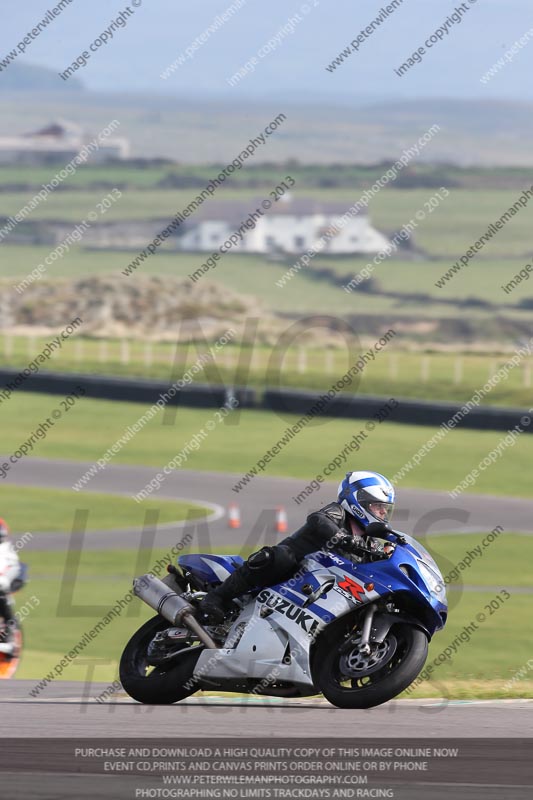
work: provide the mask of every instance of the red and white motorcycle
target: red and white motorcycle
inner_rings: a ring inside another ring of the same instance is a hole
[[[8,528],[4,521],[0,518],[0,679],[8,679],[14,675],[20,662],[23,640],[21,626],[14,609],[13,594],[22,588],[26,582],[27,566],[20,562],[15,548],[8,537]]]

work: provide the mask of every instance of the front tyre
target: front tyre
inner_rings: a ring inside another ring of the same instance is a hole
[[[147,657],[148,646],[157,633],[169,627],[170,623],[161,617],[156,616],[145,623],[133,636],[126,645],[120,661],[119,673],[121,684],[129,696],[141,703],[160,705],[173,704],[189,696],[199,689],[193,678],[193,672],[202,648],[200,647],[176,655],[168,664],[152,667],[148,664]],[[196,645],[196,641],[187,642],[187,646]]]
[[[318,644],[314,662],[315,684],[330,703],[340,708],[370,708],[384,703],[398,695],[412,683],[421,671],[428,654],[428,639],[422,631],[409,625],[398,623],[392,627],[383,643],[373,643],[371,654],[367,655],[359,650],[357,633],[349,639],[353,646],[346,647],[346,637],[338,630],[334,638],[326,635]]]

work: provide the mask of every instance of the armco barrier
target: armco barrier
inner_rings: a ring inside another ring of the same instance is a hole
[[[387,421],[406,424],[424,425],[436,427],[449,422],[463,404],[440,403],[396,398],[398,405],[387,412]],[[457,428],[506,431],[520,424],[520,420],[526,410],[515,408],[489,407],[484,406],[473,409],[457,423]],[[323,415],[338,418],[363,419],[372,419],[390,398],[362,395],[339,394],[333,398],[324,410]],[[316,393],[288,390],[267,390],[263,394],[262,407],[272,411],[305,415],[319,399],[320,395]],[[525,425],[524,432],[533,432],[533,425]]]
[[[77,386],[83,387],[88,398],[152,404],[172,385],[165,381],[68,373],[48,373],[42,372],[30,376],[14,391],[24,391],[63,395],[69,394]],[[279,390],[267,389],[259,396],[257,390],[244,387],[229,387],[218,385],[196,384],[180,389],[167,405],[203,408],[221,407],[231,395],[238,399],[240,407],[262,409],[286,414],[305,415],[321,397],[320,393],[291,390]],[[435,427],[447,422],[462,408],[460,404],[442,403],[396,398],[398,405],[387,412],[387,421]],[[506,431],[520,424],[521,417],[526,413],[524,409],[483,406],[473,409],[458,423],[457,427],[467,429]],[[326,416],[347,419],[372,419],[390,398],[364,395],[339,394],[333,398],[322,413]],[[5,387],[21,373],[17,370],[1,369],[0,374],[0,386]],[[533,432],[533,425],[523,426],[525,432]]]
[[[172,384],[166,381],[162,381],[70,373],[43,373],[29,376],[15,391],[33,392],[62,395],[68,395],[77,385],[85,390],[85,397],[126,402],[136,402],[150,404],[155,403],[163,393],[167,392]],[[203,385],[195,384],[179,390],[167,403],[173,406],[180,405],[201,408],[221,407],[230,396],[235,396],[241,407],[255,407],[257,403],[255,390],[241,387],[234,388],[217,385]],[[19,375],[21,371],[2,369],[0,373],[0,385],[4,388]]]

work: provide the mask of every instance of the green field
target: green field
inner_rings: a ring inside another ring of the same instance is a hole
[[[500,218],[519,197],[520,191],[490,189],[482,190],[452,189],[449,196],[441,201],[439,206],[431,211],[424,206],[439,189],[402,190],[389,188],[381,190],[370,202],[369,212],[372,223],[380,230],[390,234],[409,222],[420,210],[427,215],[419,222],[414,233],[415,241],[425,252],[429,258],[447,258],[452,262],[485,232],[489,224]],[[179,211],[187,207],[197,195],[196,189],[167,190],[163,189],[152,190],[124,189],[121,197],[105,212],[105,221],[160,219],[169,221]],[[28,222],[37,222],[42,220],[69,221],[74,225],[87,218],[88,212],[97,210],[97,204],[108,194],[106,189],[83,191],[61,191],[53,193],[29,215]],[[479,260],[528,257],[531,246],[529,209],[523,208],[487,245],[480,256]],[[346,203],[346,212],[361,196],[361,188],[293,190],[294,197],[305,196],[324,202]],[[239,201],[253,210],[261,199],[268,197],[268,189],[219,190],[216,196],[218,202]],[[16,213],[30,201],[35,192],[0,192],[0,215],[7,217]],[[284,173],[277,169],[272,176],[272,189]],[[209,209],[209,200],[205,200],[204,208]]]
[[[131,588],[138,557],[143,558],[136,550],[123,549],[119,551],[87,551],[82,554],[79,570],[73,581],[67,569],[67,553],[32,551],[24,554],[24,560],[29,564],[30,582],[17,596],[17,605],[20,610],[34,596],[40,604],[32,609],[23,623],[27,649],[17,677],[41,678],[82,636],[88,630],[109,611],[111,605]],[[66,671],[62,678],[73,680],[83,680],[87,677],[87,658],[94,659],[96,668],[95,681],[116,678],[116,660],[125,641],[143,621],[153,615],[139,600],[131,603],[135,616],[128,616],[126,611],[106,628],[87,650],[87,657],[83,656]],[[153,554],[153,560],[145,560],[146,566],[142,571],[147,571],[156,558],[165,555],[163,551]],[[62,599],[72,590],[72,604],[79,608],[73,612],[69,602]]]
[[[516,561],[531,565],[533,561],[533,539],[506,533],[485,550],[483,557],[462,575],[467,585],[498,587],[480,592],[470,592],[459,585],[450,592],[450,619],[444,631],[435,636],[430,648],[430,659],[436,658],[480,612],[486,614],[486,619],[472,635],[471,641],[461,644],[451,663],[447,661],[436,669],[432,681],[421,685],[411,696],[442,696],[446,698],[469,696],[522,696],[531,689],[531,681],[518,681],[510,691],[503,686],[530,657],[529,643],[522,633],[527,626],[531,601],[529,596],[513,593],[513,586],[532,585],[533,571],[530,565],[520,576],[516,572]],[[129,590],[139,555],[135,550],[83,553],[79,571],[73,586],[66,567],[66,554],[34,552],[28,554],[32,581],[18,597],[18,607],[22,608],[33,596],[39,600],[39,605],[31,610],[24,624],[28,648],[17,677],[39,680],[106,614],[112,604]],[[86,652],[63,672],[61,679],[76,680],[111,681],[116,679],[118,659],[125,642],[152,612],[135,599],[120,616],[112,621],[88,647]],[[480,542],[481,535],[430,537],[430,546],[439,561],[454,564],[460,562],[471,547]],[[499,593],[499,589],[506,589],[512,596],[491,614],[485,607]],[[162,551],[153,554],[143,567],[143,571],[166,553]],[[75,614],[64,597],[73,589],[72,602],[77,608]],[[197,551],[199,543],[194,538],[186,550]],[[237,541],[234,548],[225,548],[225,552],[242,552]],[[506,647],[494,647],[494,642],[504,640]]]
[[[192,191],[195,185],[205,185],[217,170],[222,169],[226,164],[204,164],[154,163],[138,161],[133,163],[117,162],[106,165],[82,165],[68,179],[67,190],[87,190],[101,185],[116,186],[133,189],[161,189],[163,183],[173,180]],[[521,188],[524,184],[524,170],[519,167],[493,168],[461,167],[450,164],[443,165],[419,162],[411,165],[408,174],[400,175],[394,185],[405,189],[439,187],[448,180],[453,187],[482,189]],[[343,190],[356,188],[362,190],[371,186],[386,170],[385,162],[378,164],[302,164],[294,161],[279,169],[287,169],[297,178],[299,189]],[[14,186],[25,186],[38,189],[56,174],[53,166],[48,167],[36,165],[0,165],[0,187],[7,191]],[[269,187],[272,181],[272,165],[248,162],[246,169],[234,172],[226,181],[233,189],[244,188]]]
[[[8,521],[13,534],[34,531],[41,533],[51,532],[71,532],[74,516],[77,511],[88,511],[87,531],[135,528],[142,529],[145,519],[146,502],[136,503],[131,497],[85,492],[81,494],[72,491],[13,486],[0,486],[0,504],[2,516]],[[209,510],[190,503],[158,500],[158,524],[162,525],[181,520],[199,518],[209,514]]]
[[[281,438],[287,426],[299,419],[293,415],[283,418],[271,413],[238,409],[220,422],[216,421],[214,411],[179,408],[156,416],[117,454],[113,464],[141,464],[161,467],[174,458],[191,439],[211,420],[216,424],[201,445],[189,454],[182,468],[200,470],[245,473]],[[34,448],[33,455],[40,458],[63,458],[94,462],[147,410],[146,405],[82,399]],[[402,479],[401,486],[451,491],[506,436],[505,432],[456,430],[451,432],[415,467]],[[264,474],[302,478],[302,487],[329,464],[364,427],[364,420],[342,420],[323,418],[301,430],[267,467]],[[368,435],[338,471],[343,474],[351,465],[365,463],[366,467],[393,476],[435,432],[433,428],[384,422]],[[475,492],[527,497],[531,495],[530,468],[533,439],[528,433],[515,439],[515,445],[502,450],[501,455],[490,468],[482,472],[474,488]],[[9,403],[3,408],[4,431],[2,447],[6,455],[18,448],[58,403],[52,395],[22,395],[17,404]],[[81,467],[72,471],[72,482],[79,480],[86,469]]]
[[[444,631],[432,640],[427,664],[431,663],[481,613],[486,616],[486,621],[478,625],[470,640],[462,643],[454,656],[435,668],[430,680],[421,683],[413,692],[403,695],[411,697],[479,698],[502,697],[533,697],[533,678],[516,682],[509,690],[504,686],[531,657],[530,644],[524,638],[523,633],[531,604],[531,596],[513,594],[512,584],[504,582],[502,573],[499,588],[488,592],[463,593]],[[506,586],[512,597],[492,613],[486,607]],[[506,642],[506,647],[496,647],[495,642]],[[449,596],[452,602],[457,593],[452,591]]]

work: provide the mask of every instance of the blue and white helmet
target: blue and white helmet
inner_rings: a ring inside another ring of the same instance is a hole
[[[342,508],[357,520],[360,526],[364,529],[372,522],[389,522],[393,513],[395,497],[394,488],[388,479],[379,473],[367,471],[349,472],[339,485],[338,492],[338,501]]]

